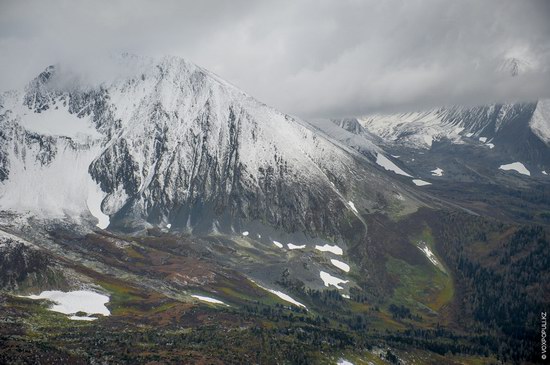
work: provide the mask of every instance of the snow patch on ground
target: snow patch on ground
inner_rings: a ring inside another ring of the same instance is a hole
[[[320,271],[320,277],[323,281],[325,286],[328,287],[331,285],[341,290],[344,288],[339,285],[340,284],[344,284],[349,282],[349,280],[344,280],[333,276],[326,272],[322,271]]]
[[[433,174],[431,175],[435,176],[439,176],[439,177],[443,176],[444,169],[443,171],[442,169],[438,167],[430,172]]]
[[[548,173],[544,170],[540,172],[543,173],[541,174],[548,175]]]
[[[249,280],[255,284],[259,287],[277,296],[283,300],[293,304],[297,306],[305,308],[307,311],[307,307],[303,304],[293,299],[293,298],[286,294],[282,292],[270,289],[259,284],[250,278]]]
[[[409,177],[413,177],[412,176],[408,174],[401,169],[390,160],[380,153],[377,153],[376,162],[378,165],[389,171],[391,171],[397,174]]]
[[[214,304],[228,305],[227,304],[220,300],[205,296],[199,295],[191,295],[191,297],[198,299],[198,300]]]
[[[299,249],[303,249],[307,246],[305,245],[296,245],[292,243],[288,243],[287,245],[288,249],[293,250]]]
[[[338,360],[337,365],[354,365],[353,363],[345,359],[342,358]]]
[[[331,263],[335,266],[347,273],[348,272],[350,271],[350,266],[347,264],[341,261],[334,259],[330,259]]]
[[[473,136],[475,134],[473,133],[469,132],[471,133],[467,133],[465,136],[469,138]]]
[[[242,231],[242,235],[246,237],[247,235],[248,237],[249,233],[248,231],[244,231],[243,233]]]
[[[288,295],[282,292],[262,287],[264,289],[275,295],[281,299],[288,302],[300,307],[307,308],[305,305],[297,301]]]
[[[496,146],[492,143],[486,143],[486,147],[487,146],[491,149],[492,149]]]
[[[425,181],[420,179],[414,179],[412,180],[414,184],[418,186],[422,186],[431,185],[431,183]]]
[[[38,295],[25,296],[26,298],[35,299],[46,299],[56,303],[48,309],[52,311],[70,315],[69,319],[80,320],[94,320],[94,317],[89,317],[89,315],[96,314],[107,316],[111,315],[109,309],[105,306],[109,301],[109,296],[86,290],[79,290],[77,291],[66,292],[58,291],[44,291]],[[78,312],[85,312],[88,316],[86,317],[74,316]]]
[[[487,137],[479,137],[479,141],[482,141],[480,142],[485,143],[487,141]]]
[[[67,317],[72,320],[88,321],[92,321],[97,319],[96,317],[82,316],[78,316],[75,315]]]
[[[516,162],[512,163],[499,166],[499,169],[507,171],[512,170],[524,175],[530,176],[530,171],[520,162]]]
[[[166,228],[170,229],[172,225],[170,224],[168,224],[167,223]]]
[[[343,249],[336,245],[332,246],[328,244],[326,244],[322,246],[317,245],[316,244],[315,249],[322,252],[331,252],[334,254],[339,255],[343,255]]]
[[[273,240],[273,242],[272,240],[273,244],[279,248],[283,248],[283,244],[277,241]]]

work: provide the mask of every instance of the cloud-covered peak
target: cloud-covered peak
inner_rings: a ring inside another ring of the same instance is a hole
[[[550,97],[550,2],[539,0],[445,1],[435,0],[343,1],[319,3],[315,1],[243,1],[221,2],[210,0],[200,2],[167,0],[152,3],[144,0],[110,2],[106,1],[83,2],[67,8],[62,0],[32,1],[3,3],[0,13],[0,48],[10,52],[0,52],[0,83],[4,89],[14,88],[40,72],[45,65],[60,62],[104,74],[108,68],[101,64],[100,56],[125,50],[135,54],[156,56],[170,54],[183,57],[221,76],[257,98],[284,111],[306,117],[336,117],[360,115],[370,112],[386,112],[416,110],[437,106],[458,104],[473,105],[502,101],[533,100]],[[516,59],[505,63],[510,72],[501,73],[503,60]],[[509,73],[517,73],[517,77],[509,78]]]

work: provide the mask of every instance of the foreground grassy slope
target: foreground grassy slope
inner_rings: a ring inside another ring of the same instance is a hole
[[[308,310],[293,306],[261,288],[233,266],[225,266],[219,258],[230,253],[230,238],[203,239],[155,232],[139,237],[108,235],[80,236],[58,230],[50,238],[64,250],[49,252],[49,261],[63,266],[82,282],[92,283],[110,295],[111,316],[92,322],[72,322],[63,315],[45,310],[47,304],[17,297],[3,290],[0,300],[0,363],[88,363],[92,360],[121,363],[192,363],[333,364],[342,357],[358,364],[408,362],[426,364],[489,364],[501,361],[515,363],[536,362],[531,325],[537,310],[548,301],[548,280],[536,273],[546,274],[549,260],[547,228],[505,224],[469,215],[433,211],[425,209],[397,220],[379,214],[365,216],[369,229],[367,237],[351,246],[347,257],[353,268],[350,276],[356,284],[350,292],[351,299],[343,298],[337,290],[321,290],[309,287],[299,278],[285,271],[275,280],[285,292],[306,305]],[[199,303],[190,294],[208,295],[224,301],[228,306]],[[57,279],[62,290],[71,288],[70,281]],[[253,251],[262,260],[274,255]],[[437,265],[423,251],[429,248]],[[491,314],[498,300],[497,312]]]

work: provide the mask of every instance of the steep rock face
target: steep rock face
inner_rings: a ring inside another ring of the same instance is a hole
[[[24,92],[5,93],[0,102],[0,121],[2,125],[0,161],[2,169],[0,192],[0,208],[36,211],[36,201],[40,212],[48,211],[54,199],[57,213],[108,214],[112,224],[122,226],[142,221],[158,224],[171,224],[175,227],[206,230],[229,229],[243,221],[253,220],[292,231],[306,231],[337,235],[348,216],[359,218],[349,202],[359,189],[365,202],[380,195],[380,186],[387,185],[383,178],[374,184],[371,192],[367,185],[373,178],[368,166],[344,149],[319,135],[301,121],[276,111],[257,101],[213,74],[181,59],[168,57],[158,60],[124,56],[117,60],[118,76],[98,82],[86,82],[59,66],[49,67],[27,86]],[[28,200],[16,185],[33,180],[41,194]],[[69,200],[58,195],[55,190],[71,195]]]
[[[24,287],[28,287],[39,286],[46,283],[52,284],[54,276],[54,272],[51,268],[53,265],[50,258],[43,252],[26,242],[23,242],[15,237],[0,231],[0,274],[0,289],[7,290],[20,290]]]

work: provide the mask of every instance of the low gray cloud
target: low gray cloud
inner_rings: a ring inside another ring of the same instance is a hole
[[[96,0],[90,1],[50,0],[0,0],[0,89],[20,87],[48,65],[59,62],[103,70],[97,59],[109,53],[126,52],[155,56],[167,54],[182,56],[216,73],[261,100],[286,112],[306,117],[348,116],[376,112],[416,110],[442,105],[457,104],[474,105],[498,101],[532,100],[550,97],[550,2],[533,0],[456,1],[422,0],[361,1],[357,0],[197,1]],[[520,75],[513,77],[500,70],[503,61],[511,58],[521,59]]]

